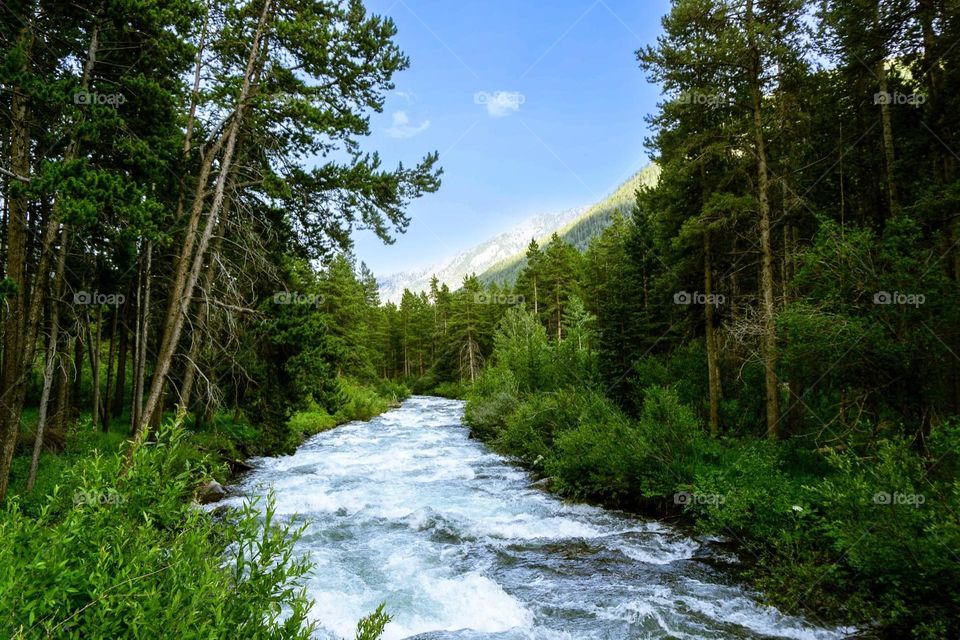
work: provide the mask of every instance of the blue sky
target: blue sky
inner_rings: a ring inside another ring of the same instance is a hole
[[[428,151],[439,151],[444,172],[442,189],[415,202],[409,209],[412,219],[409,231],[389,247],[365,232],[355,234],[357,256],[379,275],[425,267],[502,231],[531,215],[590,204],[601,198],[647,162],[644,139],[649,133],[644,117],[655,110],[660,89],[647,83],[633,52],[655,41],[669,0],[396,0],[367,0],[370,12],[391,16],[398,26],[397,42],[412,61],[409,69],[395,77],[396,90],[388,97],[383,114],[373,114],[367,148],[379,150],[387,165],[400,161],[412,165]]]

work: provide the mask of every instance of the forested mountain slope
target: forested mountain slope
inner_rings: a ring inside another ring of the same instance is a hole
[[[660,169],[657,164],[649,164],[637,172],[617,188],[607,197],[592,206],[566,225],[555,231],[560,238],[580,251],[584,251],[592,239],[600,235],[609,225],[616,213],[628,214],[635,201],[635,193],[640,187],[654,186],[659,179]],[[482,283],[503,283],[512,284],[526,264],[525,245],[524,249],[497,263],[478,276]],[[552,231],[534,239],[542,246],[549,242]]]
[[[424,269],[406,271],[377,277],[381,300],[399,303],[405,289],[417,292],[429,290],[431,279],[435,276],[439,282],[455,289],[462,284],[465,276],[484,272],[525,250],[530,238],[548,236],[556,230],[569,227],[587,211],[586,206],[558,212],[534,215],[512,228],[468,249],[458,253]]]

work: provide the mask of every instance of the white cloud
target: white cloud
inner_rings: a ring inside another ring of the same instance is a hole
[[[474,94],[474,102],[485,106],[488,113],[491,117],[498,118],[507,116],[512,112],[517,112],[525,101],[525,97],[522,93],[514,91],[499,91],[491,92],[482,91]]]
[[[407,104],[411,104],[416,101],[416,96],[411,92],[403,91],[399,90],[395,91],[395,95],[401,98],[407,102]]]
[[[397,138],[411,138],[419,134],[425,130],[430,126],[430,120],[425,120],[416,126],[411,124],[409,117],[405,111],[397,111],[392,114],[392,126],[385,131],[390,137]]]

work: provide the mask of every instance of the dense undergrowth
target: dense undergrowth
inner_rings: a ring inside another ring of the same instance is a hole
[[[650,361],[636,368],[637,414],[629,415],[607,398],[595,377],[593,357],[570,338],[558,345],[548,340],[542,326],[522,310],[508,312],[497,340],[493,366],[488,367],[468,395],[466,418],[475,435],[549,479],[551,488],[562,495],[662,516],[678,516],[706,533],[725,537],[737,543],[746,569],[772,603],[818,622],[855,624],[867,637],[951,638],[960,633],[960,484],[955,480],[960,462],[960,422],[944,422],[932,434],[922,453],[911,442],[891,435],[830,450],[813,450],[798,438],[776,443],[747,438],[711,438],[686,396],[699,392],[681,377],[678,384],[663,385]]]
[[[249,504],[216,517],[195,507],[192,499],[201,484],[211,478],[227,479],[230,471],[224,459],[249,453],[278,453],[264,447],[264,427],[218,415],[198,432],[184,427],[184,418],[167,420],[150,443],[137,451],[128,472],[123,473],[127,433],[92,430],[89,421],[78,421],[68,432],[63,451],[44,453],[34,491],[23,491],[30,456],[18,455],[13,462],[13,495],[4,503],[0,522],[0,637],[9,638],[310,638],[314,625],[309,616],[310,602],[300,583],[310,564],[292,554],[302,523],[276,518],[271,497],[265,505]],[[342,385],[342,404],[332,415],[316,406],[293,415],[276,441],[292,447],[306,436],[354,419],[367,419],[388,408],[408,392],[394,382],[368,386],[347,382]],[[358,624],[357,640],[376,640],[390,618],[382,608]]]

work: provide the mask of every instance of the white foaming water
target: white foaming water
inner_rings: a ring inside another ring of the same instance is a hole
[[[310,556],[316,566],[305,584],[315,602],[311,614],[320,624],[319,639],[353,638],[356,622],[384,601],[393,621],[387,626],[386,639],[621,640],[647,638],[790,638],[800,640],[842,639],[845,630],[821,628],[763,605],[697,557],[710,542],[693,539],[667,525],[589,506],[568,504],[531,486],[529,475],[469,437],[462,423],[462,402],[416,396],[397,408],[369,422],[355,422],[313,437],[291,457],[258,459],[239,487],[247,495],[262,495],[273,488],[280,516],[306,518],[310,523],[295,550]]]

